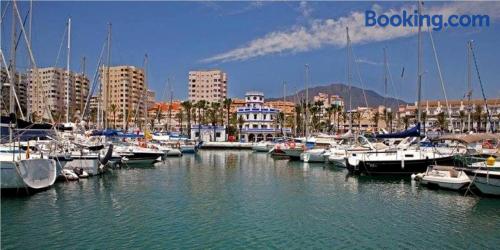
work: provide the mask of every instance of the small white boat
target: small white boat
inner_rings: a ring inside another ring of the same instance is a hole
[[[252,150],[256,152],[268,152],[275,147],[275,143],[268,141],[262,141],[257,143],[252,146]]]
[[[300,159],[305,162],[316,163],[321,163],[326,162],[327,158],[328,160],[328,155],[324,155],[328,152],[326,149],[322,148],[316,148],[318,149],[313,149],[307,150],[304,152],[300,154]]]
[[[428,167],[426,172],[412,175],[412,179],[419,181],[422,185],[432,186],[446,189],[455,190],[460,190],[466,188],[470,183],[470,179],[464,171],[458,170],[451,166],[446,166],[432,165]]]
[[[61,174],[59,178],[59,179],[64,180],[71,181],[75,181],[79,179],[78,175],[77,174],[72,171],[74,170],[67,169],[63,169],[61,170]]]

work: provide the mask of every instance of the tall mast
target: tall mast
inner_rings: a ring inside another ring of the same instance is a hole
[[[15,20],[16,15],[15,6],[14,7],[15,1],[12,7],[11,41],[10,56],[10,72],[9,99],[9,116],[11,113],[15,113],[14,98],[15,87],[15,83],[14,78],[15,80],[16,56],[16,18]],[[12,128],[13,127],[9,126],[9,143],[12,143],[13,139],[13,133]],[[16,121],[12,121],[10,122],[14,122]],[[9,68],[6,69],[9,70]]]
[[[347,47],[346,45],[347,51],[347,77],[349,92],[349,131],[352,131],[352,98],[351,89],[352,76],[350,67],[351,59],[350,46],[351,48],[351,42],[349,34],[349,29],[350,28],[346,27],[346,31]]]
[[[80,100],[81,105],[80,106],[81,117],[82,121],[84,117],[84,105],[85,105],[83,101],[84,97],[84,93],[82,89],[80,92]],[[81,73],[84,78],[86,74],[86,58],[87,57],[83,56],[82,61],[82,71]]]
[[[33,6],[33,2],[34,1],[30,0],[29,20],[29,29],[28,33],[29,45],[27,46],[31,46],[32,37],[31,32],[32,34],[32,16]],[[32,121],[31,116],[30,99],[29,95],[27,95],[26,100],[27,98],[26,106],[26,110],[27,114],[26,117],[28,121]],[[29,64],[28,70],[31,70],[32,68],[31,60],[29,60],[28,66]],[[33,74],[33,73],[34,72],[30,73]]]
[[[387,107],[387,103],[388,87],[388,64],[386,48],[385,46],[383,50],[384,54],[384,109],[388,108]],[[387,112],[385,112],[385,119],[387,119]]]
[[[70,119],[70,105],[69,101],[70,93],[70,75],[71,77],[70,70],[70,57],[71,37],[71,18],[69,18],[67,23],[68,27],[67,46],[67,59],[66,70],[67,74],[66,85],[66,123],[69,123]]]
[[[149,70],[148,69],[148,56],[149,55],[145,54],[144,63],[144,86],[143,96],[144,118],[144,127],[147,127],[147,118],[148,112],[147,114],[148,104],[148,88],[147,79],[148,81],[147,75]]]
[[[110,84],[110,69],[111,65],[110,61],[111,57],[111,29],[112,27],[110,22],[108,25],[108,29],[107,50],[107,68],[106,77],[105,96],[104,107],[102,108],[103,116],[104,128],[107,129],[108,125],[108,121],[107,116],[109,101],[109,96],[110,90],[109,92]]]
[[[467,94],[466,92],[468,104],[467,105],[468,116],[467,131],[471,131],[471,113],[472,109],[471,105],[472,87],[472,60],[471,53],[472,41],[468,41],[467,44]]]
[[[421,93],[422,73],[422,44],[421,23],[418,23],[418,47],[417,64],[418,68],[417,77],[417,112],[418,110],[417,117],[417,123],[421,123],[421,110],[420,106],[421,100]],[[418,1],[418,15],[421,16],[422,11],[421,7],[422,3],[421,1]]]
[[[308,80],[309,82],[309,65],[307,64],[305,64],[305,80],[306,96],[305,115],[305,136],[307,139],[308,135],[308,122],[309,124],[308,115],[309,97]]]

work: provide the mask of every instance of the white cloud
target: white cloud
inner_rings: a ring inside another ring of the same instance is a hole
[[[359,63],[367,64],[377,66],[381,65],[384,63],[374,61],[364,58],[360,58],[356,59],[356,62]]]
[[[349,27],[350,36],[353,44],[360,44],[383,41],[406,37],[416,34],[416,27],[396,27],[388,26],[384,28],[379,26],[371,27],[365,27],[364,11],[355,11],[346,16],[340,17],[336,19],[314,20],[307,26],[296,26],[284,31],[277,31],[269,33],[259,38],[255,39],[240,47],[202,60],[204,63],[217,62],[239,61],[261,56],[280,53],[292,53],[303,52],[327,46],[343,47],[346,43],[346,27]],[[425,13],[436,13],[443,14],[445,17],[452,14],[486,14],[490,15],[490,22],[500,17],[500,4],[493,2],[455,2],[423,9]],[[405,6],[398,9],[389,9],[383,12],[378,5],[374,5],[373,9],[377,9],[379,15],[383,13],[388,15],[399,14],[404,10],[411,13],[416,9],[416,5]],[[309,15],[311,13],[306,10],[305,14]],[[303,5],[307,8],[307,3]]]
[[[299,8],[298,8],[302,16],[303,17],[307,19],[308,18],[309,18],[313,10],[310,6],[309,7],[307,1],[301,1],[299,4]]]

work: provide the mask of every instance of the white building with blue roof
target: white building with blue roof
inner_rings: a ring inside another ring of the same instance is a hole
[[[237,109],[237,114],[238,118],[242,117],[245,122],[241,128],[241,140],[248,142],[255,142],[265,140],[271,140],[282,133],[282,129],[278,121],[279,109],[264,106],[264,95],[262,92],[254,91],[246,92],[245,99],[245,106]],[[291,128],[283,128],[283,134],[291,134]]]

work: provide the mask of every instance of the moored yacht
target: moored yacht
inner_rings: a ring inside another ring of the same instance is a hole
[[[418,181],[422,184],[431,187],[436,187],[453,190],[460,190],[466,188],[470,183],[470,179],[465,172],[456,168],[452,166],[448,166],[430,165],[424,173],[413,174],[411,178]]]

